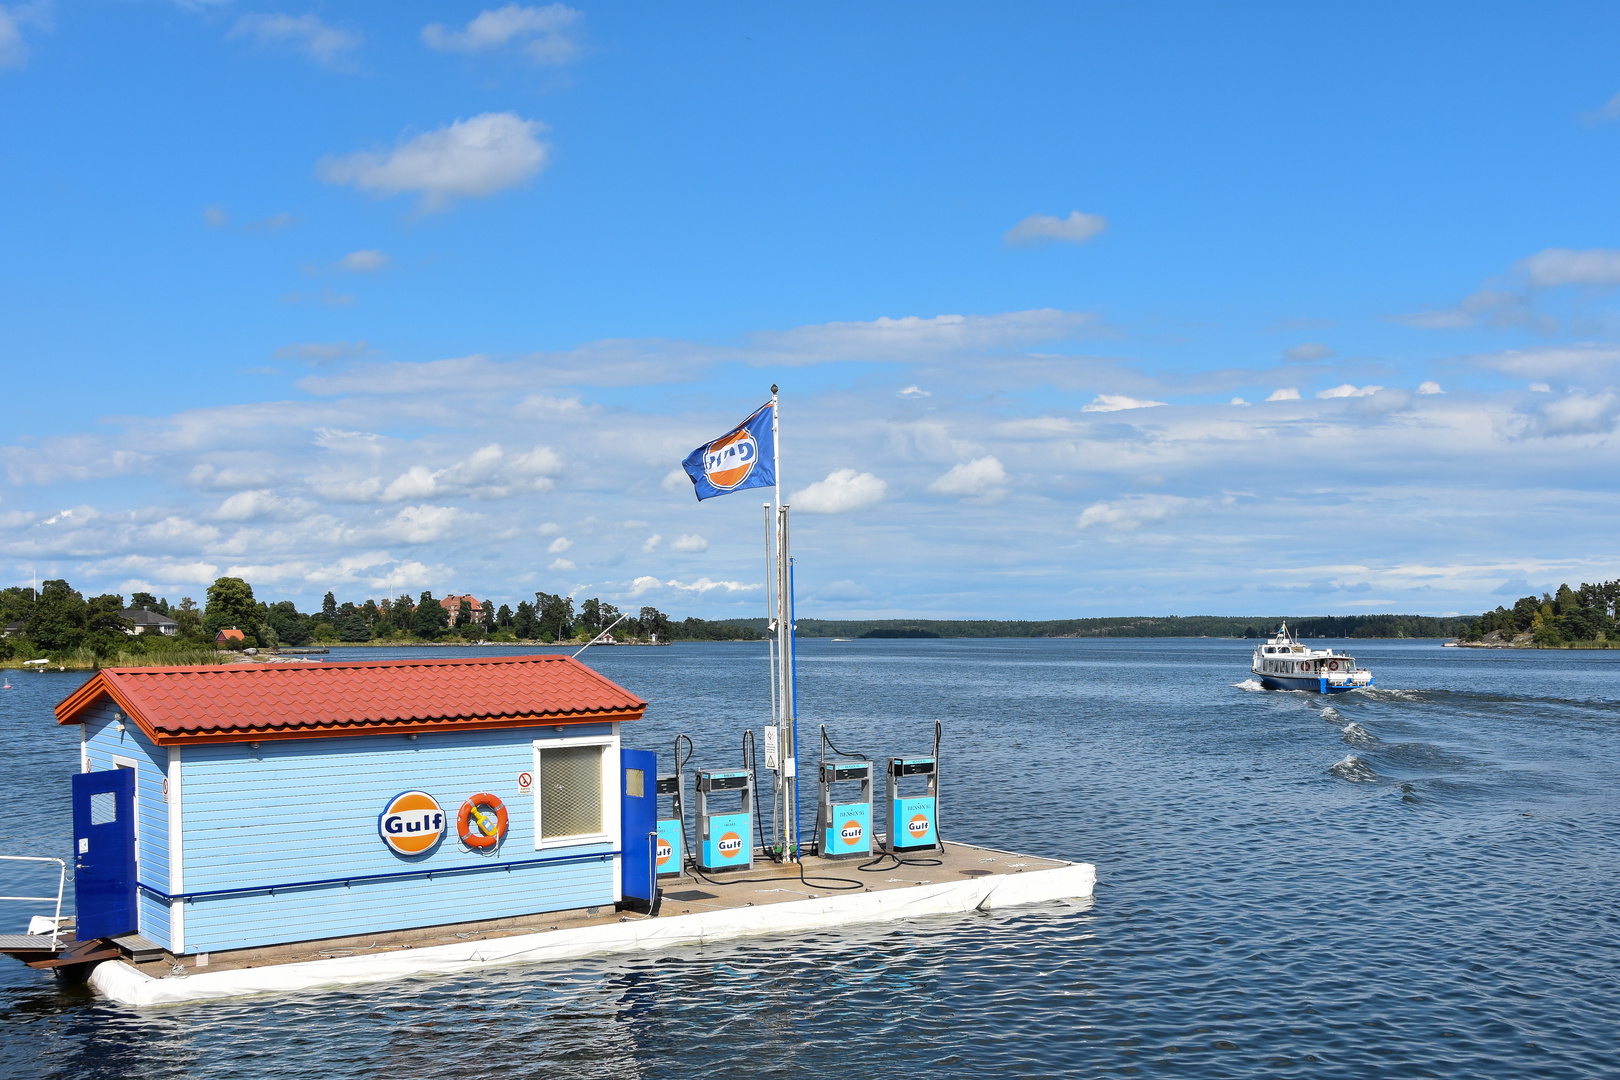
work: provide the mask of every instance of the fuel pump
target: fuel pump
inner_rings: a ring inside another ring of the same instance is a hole
[[[751,868],[753,864],[752,776],[747,768],[726,770],[696,769],[696,828],[699,843],[698,866],[705,872]],[[734,794],[741,802],[735,809],[719,807],[711,803],[728,803]]]
[[[661,876],[682,874],[684,864],[684,787],[682,775],[678,773],[672,776],[658,778],[656,787],[660,811],[664,810],[664,800],[667,796],[671,805],[670,817],[660,816],[657,821],[657,836],[655,860],[657,874]]]
[[[886,801],[888,809],[889,850],[896,854],[943,850],[938,831],[938,810],[939,746],[942,728],[936,721],[933,754],[927,756],[889,757],[886,766]]]
[[[657,778],[656,790],[660,815],[657,821],[657,838],[655,852],[656,873],[660,876],[677,876],[683,872],[685,865],[685,801],[684,764],[691,758],[692,746],[690,738],[683,734],[677,736],[674,742],[674,775]],[[667,796],[671,812],[667,817],[662,814]],[[686,747],[685,757],[681,753],[683,741]]]
[[[872,762],[835,760],[822,762],[819,772],[818,852],[823,858],[834,859],[869,856],[871,852],[871,832],[873,787]],[[849,789],[855,784],[859,785],[858,792]]]

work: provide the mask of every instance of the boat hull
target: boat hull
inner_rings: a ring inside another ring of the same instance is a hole
[[[1287,676],[1256,672],[1251,673],[1259,679],[1263,688],[1270,690],[1294,690],[1325,694],[1341,693],[1353,690],[1371,688],[1375,680],[1370,680],[1364,684],[1353,684],[1347,683],[1331,684],[1326,677]]]

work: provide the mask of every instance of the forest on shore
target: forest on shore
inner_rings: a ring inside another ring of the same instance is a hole
[[[1271,635],[1286,618],[1289,628],[1305,638],[1452,638],[1461,634],[1472,620],[1465,617],[1390,615],[1269,617],[1185,616],[1147,616],[1050,620],[929,620],[907,619],[831,620],[799,618],[796,636],[810,638],[961,638],[1204,637],[1257,639]],[[724,621],[763,632],[765,619]]]

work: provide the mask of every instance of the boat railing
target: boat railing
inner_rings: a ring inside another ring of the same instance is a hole
[[[59,881],[57,893],[55,897],[55,911],[52,920],[51,949],[55,952],[60,946],[62,897],[64,892],[66,869],[65,861],[59,858],[31,856],[0,855],[0,861],[42,863],[55,863],[59,868]],[[7,896],[0,896],[0,901],[31,902],[49,903],[53,898],[49,896]]]

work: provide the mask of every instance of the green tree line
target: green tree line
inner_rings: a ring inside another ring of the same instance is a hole
[[[87,598],[62,578],[45,582],[38,591],[20,586],[0,590],[0,616],[8,632],[0,641],[0,660],[39,656],[87,661],[140,663],[143,656],[211,649],[222,630],[240,630],[243,638],[229,643],[232,648],[274,648],[377,641],[408,643],[427,641],[560,642],[592,640],[605,632],[618,642],[669,642],[675,640],[754,640],[761,635],[752,629],[690,618],[678,623],[652,605],[625,612],[595,597],[576,604],[572,597],[541,592],[513,607],[481,600],[476,611],[466,597],[454,604],[456,615],[428,590],[391,599],[340,602],[328,591],[318,611],[302,613],[291,599],[267,603],[256,598],[252,585],[240,577],[221,577],[207,588],[203,607],[187,596],[175,604],[146,592],[133,593],[127,609],[122,595],[109,593]],[[119,613],[136,607],[174,618],[177,634],[133,633],[134,623]]]
[[[1510,643],[1529,634],[1528,644],[1541,648],[1582,647],[1611,647],[1615,637],[1617,604],[1620,600],[1620,579],[1598,584],[1582,583],[1576,590],[1563,583],[1556,592],[1522,597],[1510,609],[1502,606],[1481,615],[1462,636],[1464,640]]]
[[[795,624],[798,637],[931,637],[948,638],[1191,637],[1257,638],[1269,635],[1284,621],[1303,638],[1449,638],[1459,636],[1472,623],[1468,618],[1383,614],[1371,615],[1302,617],[1148,616],[1052,620],[920,620],[912,619],[826,620],[802,618]],[[764,631],[765,619],[727,620],[733,624]]]

